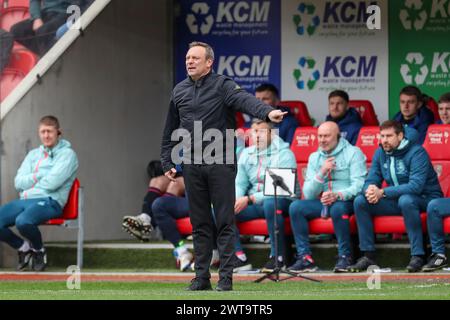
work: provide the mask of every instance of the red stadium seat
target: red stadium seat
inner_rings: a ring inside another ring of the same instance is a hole
[[[84,201],[82,189],[80,185],[79,179],[75,179],[70,191],[68,200],[63,210],[63,213],[61,217],[56,219],[52,219],[46,222],[44,225],[49,226],[63,226],[69,228],[74,228],[78,229],[77,250],[77,264],[81,269],[83,262],[83,244],[84,230],[83,226],[84,222]]]
[[[21,81],[26,75],[35,65],[37,62],[37,57],[31,52],[27,50],[14,50],[11,55],[10,61],[7,67],[1,75],[0,84],[0,101],[3,101],[9,94]]]
[[[0,76],[0,101],[3,101],[10,93],[21,81],[25,76],[22,71],[14,69],[6,68]]]
[[[432,160],[433,167],[437,174],[442,190],[443,194],[447,196],[450,196],[450,161],[446,161]]]
[[[445,233],[449,233],[450,235],[450,217],[446,217],[445,219],[444,217],[444,231]]]
[[[305,103],[301,101],[294,101],[290,100],[292,101],[282,101],[278,104],[281,106],[289,107],[294,115],[298,121],[300,126],[312,126],[313,124],[312,120],[308,111],[307,107]]]
[[[325,219],[320,218],[316,218],[309,221],[309,233],[312,234],[335,234],[334,230],[332,220],[331,218]],[[356,219],[354,215],[352,215],[347,218],[349,218],[350,226],[350,230],[351,234],[356,234],[357,232],[357,228]]]
[[[365,126],[378,126],[379,122],[374,108],[372,104],[369,100],[350,100],[349,102],[349,106],[356,109],[360,115],[362,119],[364,127]]]
[[[428,128],[424,143],[423,144],[424,147],[428,152],[432,160],[446,160],[450,161],[450,125],[430,125]]]
[[[37,61],[37,57],[31,52],[28,50],[17,49],[19,50],[13,50],[11,56],[10,61],[7,67],[1,76],[1,82],[0,101],[3,101],[9,94],[21,81],[32,68],[36,65]]]
[[[28,7],[9,7],[2,9],[0,12],[0,28],[9,31],[13,25],[21,21],[28,19],[30,15]]]
[[[5,7],[11,8],[12,7],[22,7],[29,8],[29,6],[30,0],[3,0]]]
[[[267,224],[265,219],[256,219],[248,221],[237,223],[238,228],[241,235],[268,235],[268,231]],[[309,234],[334,234],[334,230],[332,222],[332,219],[325,219],[317,218],[319,219],[314,219],[309,222]],[[189,217],[178,219],[176,221],[178,231],[183,235],[188,235],[192,234],[192,228]],[[349,217],[350,225],[350,229],[352,234],[356,234],[357,232],[356,220],[353,214],[352,216]],[[292,235],[292,230],[289,218],[285,217],[285,235]]]
[[[265,219],[255,219],[246,222],[238,223],[238,227],[241,235],[268,235],[267,223]],[[319,218],[309,221],[309,234],[334,234],[334,230],[333,226],[332,219],[324,219]],[[357,233],[356,220],[354,216],[349,217],[351,233],[355,234]],[[292,231],[291,224],[289,218],[285,218],[285,235],[292,235]]]
[[[406,233],[406,228],[404,222],[403,216],[375,216],[373,219],[374,228],[374,232],[378,234],[393,233],[400,233],[398,234]],[[426,217],[426,213],[421,213],[420,217],[422,224],[422,231],[425,233],[427,229]]]
[[[300,127],[296,129],[291,146],[291,149],[295,155],[297,163],[307,163],[309,158],[310,154],[318,150],[318,145],[317,128],[313,127]]]
[[[256,219],[248,221],[237,223],[238,228],[241,235],[268,235],[268,231],[267,224],[265,219]],[[289,218],[285,218],[285,234],[290,235],[292,234]]]
[[[241,235],[268,235],[268,231],[266,221],[265,219],[256,219],[245,222],[237,223],[239,230]],[[190,222],[190,217],[178,219],[176,221],[178,231],[183,235],[188,235],[192,234],[192,226]],[[288,234],[292,234],[291,232],[290,223],[288,217],[285,220],[285,229]]]
[[[361,127],[356,144],[357,148],[358,146],[366,156],[368,164],[371,164],[373,156],[376,150],[379,146],[380,141],[380,130],[378,126],[370,126],[366,127]]]
[[[19,50],[14,50],[11,55],[10,61],[8,67],[11,68],[22,71],[22,72],[25,76],[36,64],[38,60],[35,54],[28,50],[27,50],[17,49]]]
[[[444,195],[450,196],[450,125],[431,125],[428,129],[423,146],[427,151],[433,164],[433,166],[437,174]]]
[[[430,96],[426,96],[425,99],[425,103],[428,108],[433,112],[434,116],[434,120],[437,121],[440,119],[439,113],[438,110],[438,105],[436,101],[431,97]]]
[[[80,184],[78,179],[75,180],[70,191],[68,200],[64,208],[61,218],[49,220],[46,224],[49,225],[59,225],[63,224],[65,220],[72,220],[77,219],[79,210],[79,194]]]

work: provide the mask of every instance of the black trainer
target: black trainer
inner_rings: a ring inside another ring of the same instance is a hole
[[[235,255],[234,254],[233,261],[233,273],[237,273],[243,271],[248,271],[252,269],[252,265],[248,262],[248,260],[243,261],[240,259]]]
[[[342,273],[349,272],[348,268],[351,266],[352,262],[352,258],[349,256],[339,256],[336,264],[333,271],[336,273]]]
[[[31,259],[32,255],[32,251],[30,250],[26,251],[18,251],[18,264],[16,269],[17,271],[21,271],[27,268]]]
[[[315,264],[314,261],[310,255],[299,255],[301,256],[297,256],[296,262],[286,270],[295,273],[314,272],[318,270],[318,268]]]
[[[276,262],[275,257],[270,257],[269,261],[267,262],[261,270],[261,272],[265,273],[269,273],[274,271],[276,267]],[[278,266],[281,271],[285,266],[284,261],[278,261]]]
[[[438,270],[446,266],[447,266],[447,259],[445,255],[443,254],[439,254],[433,253],[430,257],[426,265],[422,267],[422,271],[427,272]]]
[[[420,272],[425,263],[423,258],[422,258],[418,256],[412,256],[410,261],[407,267],[406,268],[408,272],[412,273],[416,272]]]
[[[212,288],[211,283],[209,279],[204,279],[196,277],[197,278],[195,278],[191,280],[191,284],[185,289],[188,291],[195,291],[212,290]]]
[[[232,291],[232,279],[227,277],[225,278],[223,278],[219,279],[218,284],[216,288],[216,291]]]
[[[376,262],[365,256],[360,257],[355,264],[351,265],[348,267],[348,271],[353,272],[361,272],[365,271],[370,267],[368,266],[376,265]]]
[[[47,257],[45,249],[43,249],[41,250],[32,252],[31,265],[33,270],[39,272],[44,271],[47,265]]]

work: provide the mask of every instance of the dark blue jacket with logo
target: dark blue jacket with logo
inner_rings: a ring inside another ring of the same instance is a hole
[[[443,196],[443,194],[435,171],[432,165],[427,152],[422,146],[414,143],[410,143],[408,139],[403,139],[399,147],[390,153],[386,153],[380,146],[376,151],[373,157],[371,167],[363,189],[364,194],[369,185],[373,184],[381,187],[384,180],[389,186],[383,189],[387,199],[394,199],[398,198],[402,195],[409,194],[420,196],[424,198],[438,198]]]
[[[422,145],[425,139],[428,126],[434,123],[434,115],[432,111],[426,106],[420,107],[416,116],[413,119],[406,121],[400,111],[394,116],[394,120],[395,120],[401,123],[405,126],[411,127],[417,130],[419,135],[418,143]]]
[[[326,118],[326,121],[333,121],[337,123],[341,132],[341,136],[351,143],[353,145],[355,145],[358,137],[359,132],[362,126],[362,120],[358,112],[353,108],[349,108],[344,117],[339,120],[334,120],[329,114]]]

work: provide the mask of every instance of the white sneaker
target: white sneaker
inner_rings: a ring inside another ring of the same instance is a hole
[[[184,252],[177,256],[175,251],[177,267],[183,272],[187,270],[192,266],[193,262],[193,256],[191,252],[187,251]]]

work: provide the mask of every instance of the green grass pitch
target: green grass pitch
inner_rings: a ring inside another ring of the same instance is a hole
[[[187,283],[176,283],[94,282],[81,283],[81,290],[68,290],[65,282],[42,282],[6,281],[0,283],[0,300],[40,299],[63,300],[113,300],[117,299],[134,300],[200,300],[204,299],[213,300],[266,300],[279,299],[283,300],[300,299],[349,299],[353,300],[380,299],[450,299],[450,283],[443,281],[438,282],[424,281],[381,282],[381,288],[369,290],[365,282],[330,282],[314,283],[305,281],[279,282],[281,283],[266,282],[258,284],[250,282],[234,282],[234,292],[217,292],[213,291],[193,292],[185,291]]]

